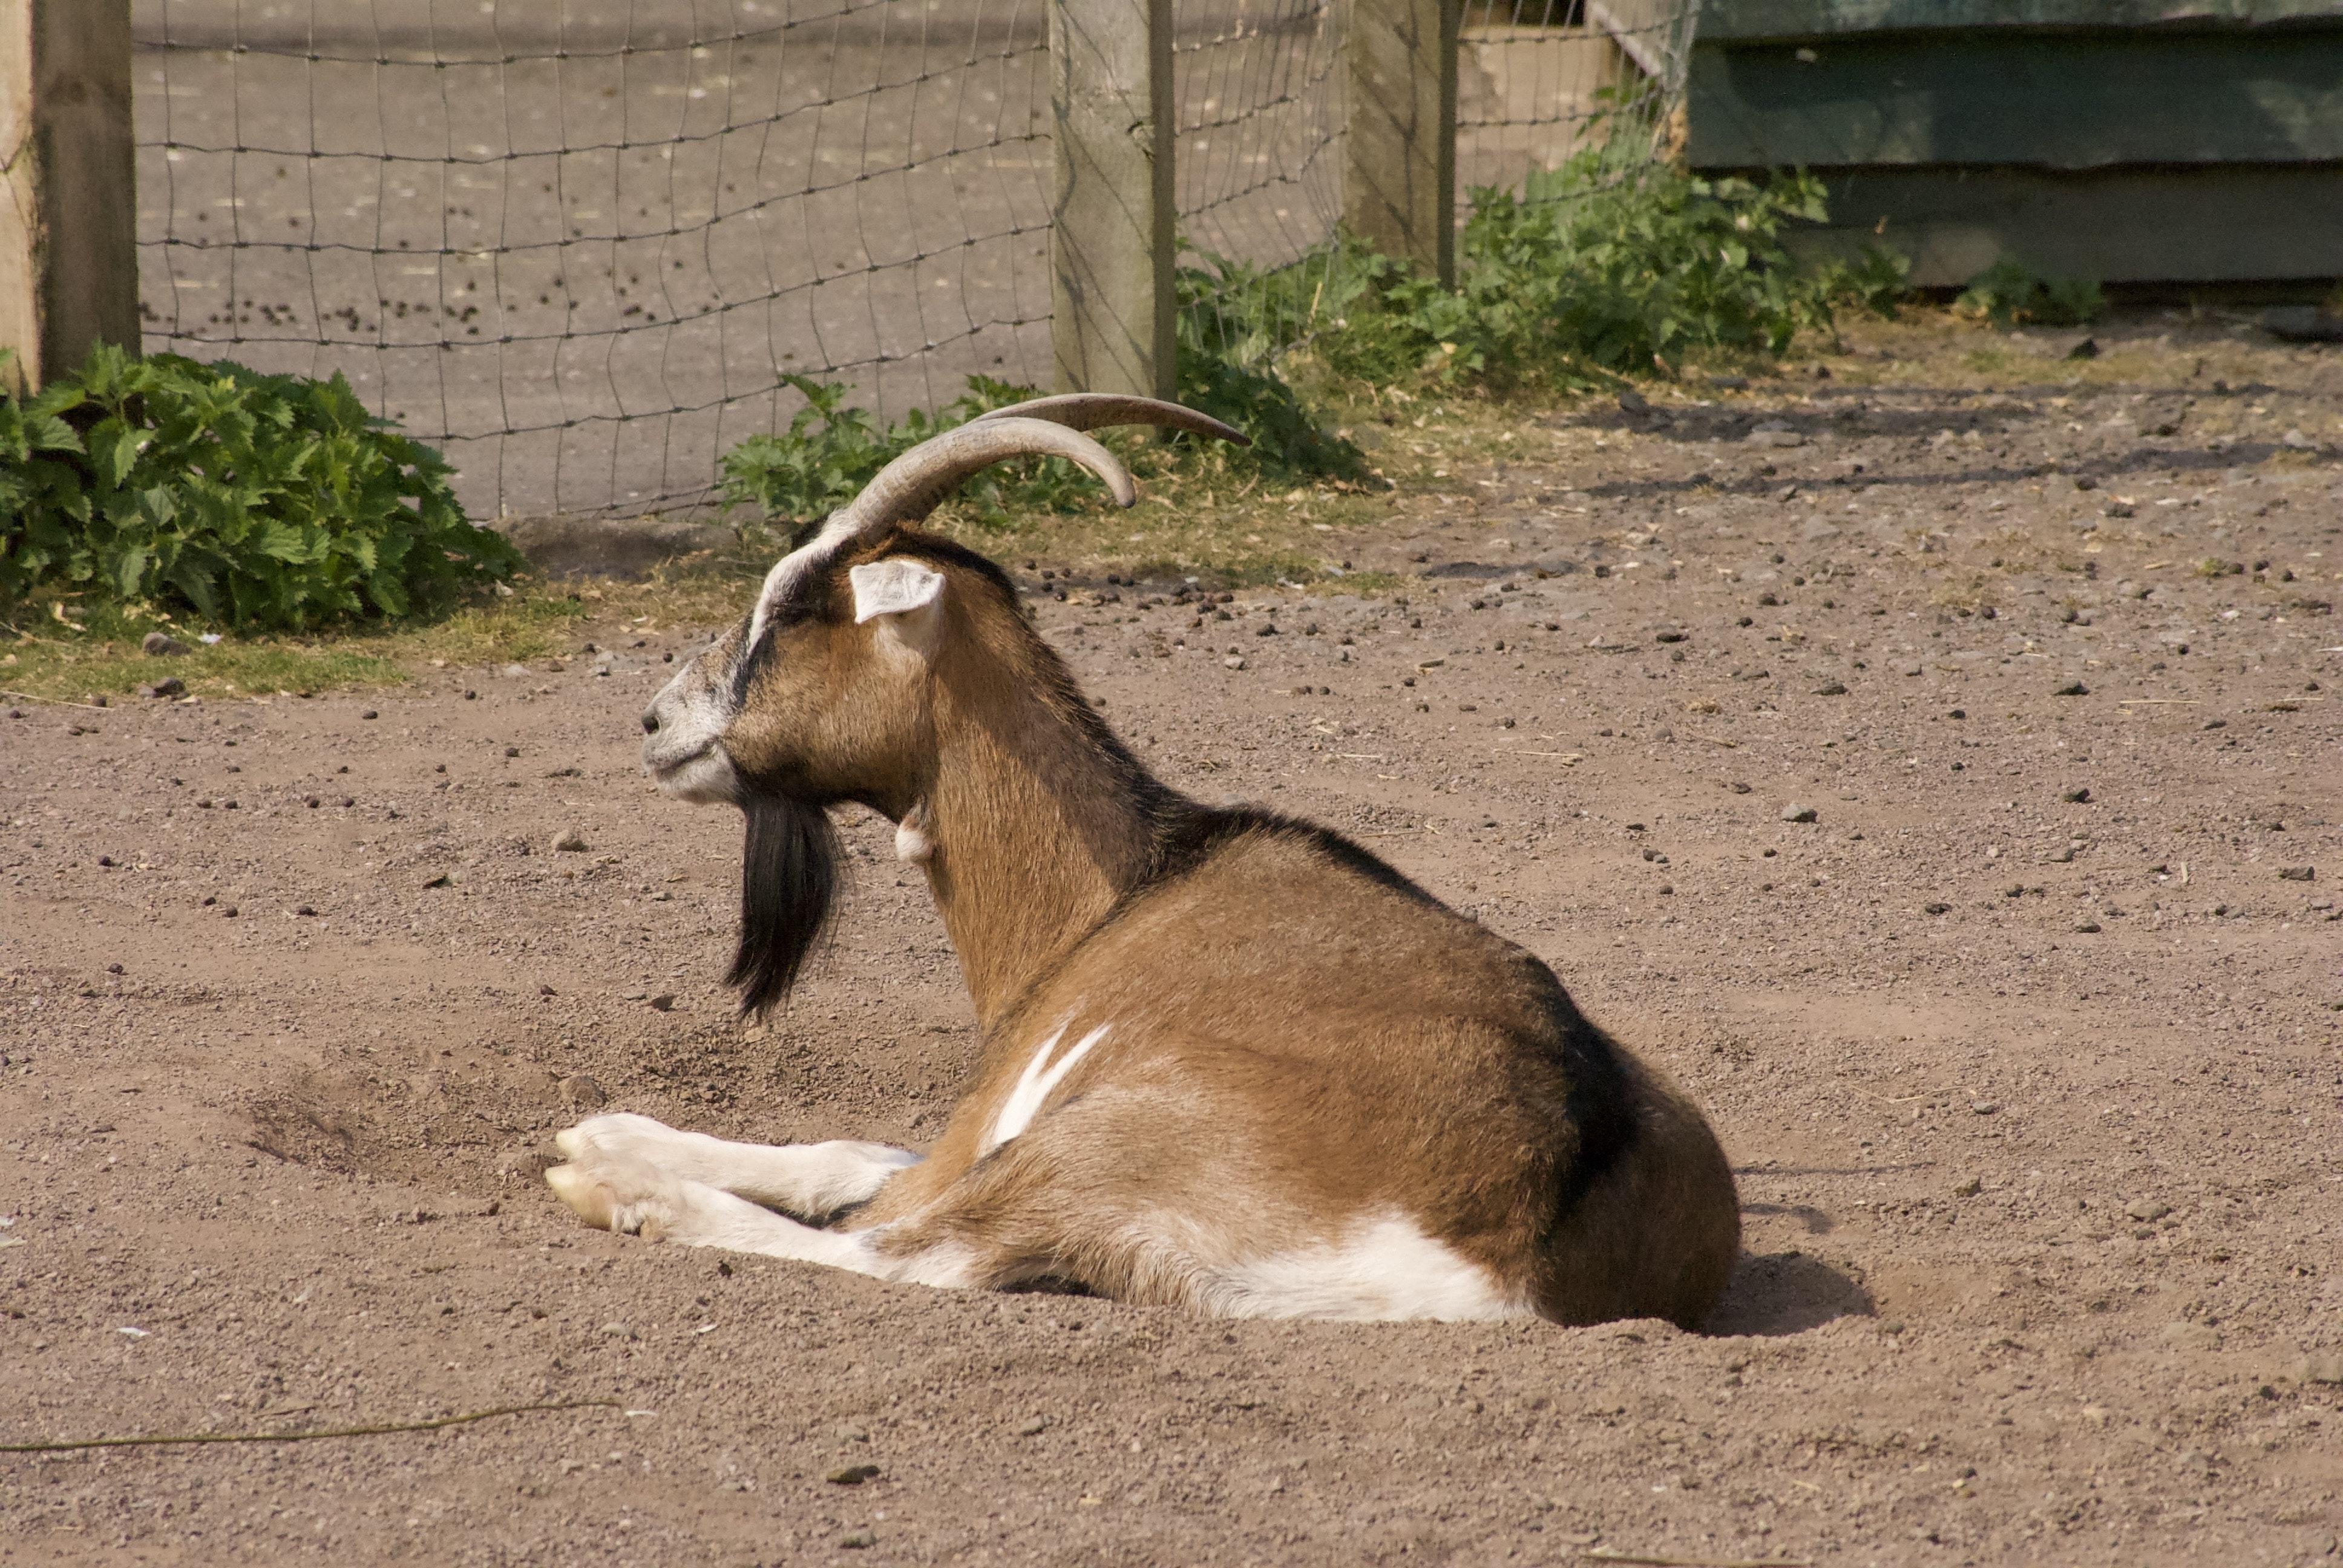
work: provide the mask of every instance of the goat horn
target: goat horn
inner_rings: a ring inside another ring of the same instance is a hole
[[[973,424],[1012,417],[1047,420],[1080,431],[1121,425],[1151,424],[1198,435],[1212,437],[1240,446],[1251,446],[1250,437],[1234,427],[1198,411],[1175,403],[1133,396],[1093,393],[1075,393],[1041,397],[997,409],[979,417]]]
[[[1132,505],[1137,498],[1129,474],[1118,459],[1101,445],[1062,423],[1036,418],[988,418],[960,426],[932,437],[898,457],[876,476],[850,506],[835,516],[825,532],[850,538],[895,523],[919,522],[966,479],[992,464],[1023,456],[1055,456],[1075,462],[1102,480],[1121,508]]]

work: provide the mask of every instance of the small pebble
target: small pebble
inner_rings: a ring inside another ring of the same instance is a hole
[[[1951,904],[1941,901],[1934,901],[1924,906],[1925,912],[1933,916],[1945,914],[1950,911]]]
[[[2285,880],[2308,882],[2315,879],[2315,867],[2308,865],[2281,868],[2278,873],[2279,879]]]
[[[1038,1435],[1047,1429],[1048,1422],[1045,1417],[1034,1417],[1021,1423],[1017,1429],[1017,1434],[1021,1436],[1030,1436]]]
[[[166,657],[184,655],[191,651],[187,645],[159,630],[155,630],[146,634],[141,642],[142,652],[151,657]]]
[[[1830,681],[1815,689],[1815,694],[1820,696],[1835,696],[1845,695],[1848,689],[1843,682]]]
[[[572,828],[563,831],[555,840],[554,849],[558,852],[584,852],[589,847],[580,829]]]
[[[2172,1213],[2171,1206],[2156,1201],[2141,1199],[2133,1201],[2126,1206],[2125,1213],[2131,1219],[2143,1223],[2156,1221]]]
[[[373,720],[378,718],[377,710],[368,709],[362,711],[359,716],[362,720]]]
[[[1818,811],[1814,808],[1795,804],[1785,806],[1780,814],[1780,820],[1790,823],[1813,823],[1818,820]]]
[[[574,1109],[599,1106],[607,1101],[607,1094],[596,1080],[587,1074],[566,1076],[558,1081],[557,1090],[565,1105]]]
[[[1981,1116],[1989,1116],[1996,1113],[2000,1109],[1998,1102],[1987,1100],[1981,1100],[1973,1102],[1971,1107],[1973,1113]]]
[[[878,1477],[881,1473],[879,1465],[864,1463],[846,1466],[830,1473],[824,1478],[829,1483],[845,1486],[857,1486]]]
[[[2052,695],[2066,697],[2077,697],[2088,694],[2088,688],[2082,682],[2078,680],[2057,689]]]
[[[2093,799],[2092,791],[2087,787],[2080,787],[2064,791],[2062,798],[2066,803],[2088,803]]]

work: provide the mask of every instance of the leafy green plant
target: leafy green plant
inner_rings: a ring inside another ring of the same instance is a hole
[[[1369,467],[1358,447],[1322,427],[1275,364],[1280,351],[1310,335],[1323,289],[1302,290],[1312,270],[1303,266],[1265,273],[1214,254],[1191,248],[1192,260],[1175,274],[1180,400],[1243,431],[1253,442],[1250,448],[1219,450],[1229,464],[1276,477],[1358,480],[1368,477]]]
[[[1912,264],[1909,258],[1877,243],[1866,243],[1852,261],[1829,264],[1819,276],[1825,296],[1835,303],[1845,303],[1884,318],[1895,319],[1900,304],[1912,293],[1909,279]]]
[[[236,628],[297,629],[340,618],[402,616],[468,588],[509,578],[526,563],[502,538],[468,523],[445,481],[451,471],[436,453],[368,415],[341,377],[322,382],[160,354],[142,360],[101,344],[81,368],[26,399],[0,395],[0,603],[45,590],[96,594],[103,602],[179,604],[207,620]]]
[[[1664,165],[1624,179],[1615,150],[1595,146],[1555,170],[1533,173],[1522,192],[1481,188],[1460,242],[1459,282],[1453,290],[1347,241],[1326,266],[1317,307],[1332,322],[1315,337],[1314,352],[1338,377],[1376,386],[1420,377],[1503,392],[1528,387],[1582,387],[1625,376],[1673,371],[1689,351],[1717,349],[1782,353],[1802,328],[1829,326],[1835,298],[1892,310],[1907,265],[1875,248],[1855,265],[1818,270],[1798,266],[1782,243],[1789,227],[1825,216],[1823,186],[1805,174],[1780,174],[1764,183],[1735,177],[1710,180]]]
[[[1780,239],[1788,224],[1823,219],[1823,186],[1809,175],[1784,174],[1764,185],[1742,178],[1713,180],[1663,166],[1633,183],[1602,183],[1611,166],[1598,146],[1555,169],[1533,173],[1522,191],[1477,190],[1462,240],[1462,265],[1455,292],[1413,274],[1383,286],[1384,309],[1401,316],[1401,328],[1383,337],[1412,347],[1436,378],[1504,391],[1527,385],[1587,387],[1614,377],[1674,369],[1693,349],[1750,349],[1781,355],[1802,327],[1830,325],[1830,301],[1822,280],[1795,265]]]
[[[784,432],[747,437],[722,457],[722,494],[727,506],[750,509],[776,521],[806,522],[821,517],[850,501],[888,462],[919,442],[991,410],[1038,397],[1038,389],[980,376],[970,377],[966,392],[933,415],[916,409],[900,421],[883,425],[870,410],[849,403],[849,386],[791,374],[783,379],[807,399]],[[1067,510],[1086,499],[1095,484],[1077,467],[1060,459],[1026,459],[988,470],[964,487],[960,498],[981,521],[997,521],[1013,508]]]
[[[2106,307],[2101,286],[2092,280],[2039,275],[2018,257],[2006,253],[1986,270],[1976,276],[1956,301],[1956,308],[2006,328],[2026,324],[2056,327],[2086,325],[2097,318]]]
[[[848,386],[792,374],[784,380],[807,399],[784,432],[747,437],[722,457],[725,504],[791,524],[813,520],[850,502],[888,462],[920,441],[997,408],[1041,396],[1039,389],[980,376],[969,377],[967,391],[932,415],[915,409],[900,421],[883,424],[869,409],[850,404]],[[1284,474],[1362,477],[1367,470],[1361,453],[1322,430],[1272,367],[1240,357],[1249,346],[1217,337],[1211,312],[1191,308],[1181,313],[1181,400],[1252,435],[1253,448],[1217,448],[1224,461]],[[1075,465],[1058,458],[1025,458],[985,470],[961,488],[958,503],[981,525],[998,528],[1019,511],[1071,511],[1096,501],[1097,483]],[[1124,457],[1139,472],[1151,472],[1186,449],[1184,437],[1167,447],[1127,440]],[[1196,299],[1218,276],[1206,266],[1182,273],[1182,299]]]

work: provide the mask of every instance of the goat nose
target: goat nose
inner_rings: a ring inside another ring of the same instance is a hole
[[[660,727],[659,721],[654,710],[646,710],[640,720],[645,734],[656,734]]]

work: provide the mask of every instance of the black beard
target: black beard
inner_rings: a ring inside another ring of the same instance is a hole
[[[828,928],[840,879],[842,849],[824,807],[762,792],[753,794],[744,808],[746,825],[739,945],[726,982],[740,990],[743,1017],[761,1016],[787,996]]]

